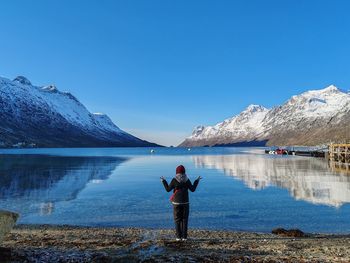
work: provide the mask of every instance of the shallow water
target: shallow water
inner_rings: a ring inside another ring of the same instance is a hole
[[[194,148],[189,151],[183,148],[155,148],[155,153],[151,154],[149,148],[108,148],[104,149],[24,149],[0,150],[0,208],[17,211],[21,214],[20,223],[59,224],[150,227],[154,228],[173,227],[172,216],[172,209],[169,199],[170,194],[165,191],[158,177],[164,176],[170,181],[177,165],[182,164],[187,168],[187,173],[192,181],[200,175],[204,178],[195,193],[191,193],[190,227],[213,229],[224,229],[269,232],[276,227],[299,228],[305,231],[316,232],[350,233],[350,175],[333,170],[325,159],[293,156],[279,156],[265,155],[262,148]]]

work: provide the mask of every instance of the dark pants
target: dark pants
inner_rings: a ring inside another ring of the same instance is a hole
[[[187,238],[188,219],[189,215],[189,204],[184,204],[186,205],[173,205],[173,210],[175,225],[176,233],[176,237],[179,238]]]

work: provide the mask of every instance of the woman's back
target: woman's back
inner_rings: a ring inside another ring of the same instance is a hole
[[[171,182],[170,185],[166,186],[166,182],[164,180],[163,183],[166,189],[169,193],[172,189],[174,193],[171,199],[172,203],[175,204],[188,204],[189,202],[189,196],[188,191],[189,189],[192,193],[193,192],[195,191],[198,184],[198,180],[196,180],[193,185],[190,180],[187,177],[186,181],[182,180],[179,181],[178,178],[174,177]]]

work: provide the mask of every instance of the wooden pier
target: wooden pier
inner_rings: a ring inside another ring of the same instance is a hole
[[[329,160],[334,162],[345,163],[350,163],[350,144],[330,144],[329,147]]]

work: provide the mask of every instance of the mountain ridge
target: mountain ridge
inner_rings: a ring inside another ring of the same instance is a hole
[[[335,85],[330,85],[325,88],[317,90],[310,90],[293,96],[284,103],[269,109],[259,105],[250,104],[247,108],[237,115],[223,121],[212,126],[197,126],[194,130],[191,136],[188,137],[178,146],[183,147],[206,146],[222,146],[242,143],[257,142],[257,145],[261,146],[261,142],[266,141],[266,145],[314,145],[328,143],[332,141],[345,141],[350,139],[350,125],[348,124],[350,119],[350,94],[337,88]],[[344,124],[343,129],[339,129],[340,123]]]
[[[63,92],[57,89],[55,85],[41,86],[35,86],[26,78],[22,76],[18,76],[12,81],[6,78],[0,76],[0,147],[7,147],[20,146],[51,147],[134,147],[159,146],[138,138],[122,130],[112,122],[112,121],[107,115],[99,113],[91,113],[75,96],[68,92]]]

